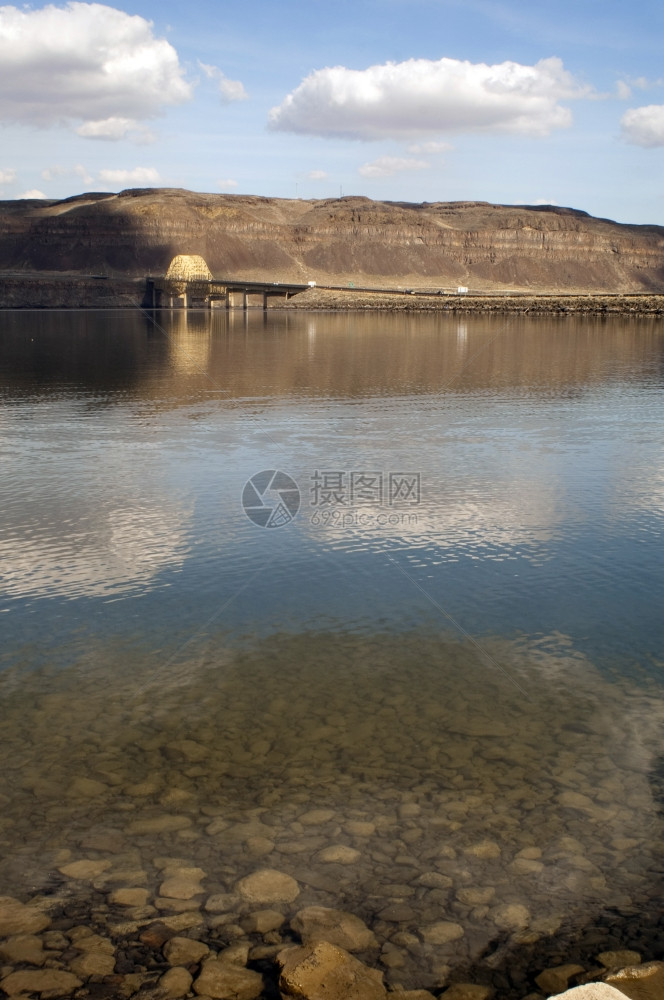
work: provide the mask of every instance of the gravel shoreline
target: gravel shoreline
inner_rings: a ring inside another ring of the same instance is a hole
[[[556,294],[508,295],[447,295],[403,294],[372,292],[313,290],[301,293],[286,301],[278,300],[269,308],[350,311],[434,312],[461,314],[538,314],[557,315],[578,314],[599,315],[664,315],[664,295],[624,294],[608,294],[560,295]]]

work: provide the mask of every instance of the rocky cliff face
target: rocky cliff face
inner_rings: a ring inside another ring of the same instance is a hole
[[[109,194],[88,194],[57,202],[0,202],[0,271],[53,271],[133,277],[164,273],[175,254],[201,254],[216,277],[344,284],[437,288],[464,285],[477,289],[514,289],[559,291],[664,291],[664,227],[623,225],[591,217],[584,212],[549,206],[501,206],[475,202],[413,204],[376,202],[360,197],[313,201],[202,194],[170,189],[148,189]]]

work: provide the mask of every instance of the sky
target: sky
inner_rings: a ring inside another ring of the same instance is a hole
[[[664,225],[664,4],[659,0],[628,4],[621,0],[314,0],[245,0],[241,3],[128,0],[114,5],[78,2],[0,6],[0,199],[67,197],[87,191],[115,191],[135,187],[179,187],[197,191],[308,199],[360,195],[381,200],[420,202],[472,200],[506,204],[557,204],[623,222]]]

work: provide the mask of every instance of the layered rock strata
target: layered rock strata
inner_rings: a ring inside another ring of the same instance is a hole
[[[511,289],[535,291],[656,291],[664,289],[664,227],[622,225],[575,210],[550,206],[501,206],[482,202],[386,203],[358,197],[313,201],[195,193],[174,189],[144,189],[111,194],[87,194],[61,201],[0,202],[0,271],[53,271],[126,277],[165,273],[172,258],[179,254],[201,255],[215,276],[266,280],[370,285],[384,287],[399,285],[429,288],[468,286],[480,290]]]

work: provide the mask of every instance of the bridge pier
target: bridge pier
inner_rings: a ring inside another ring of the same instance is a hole
[[[263,310],[267,309],[267,294],[265,291],[247,290],[245,293],[245,308],[259,308]]]
[[[172,310],[177,308],[188,309],[188,297],[186,292],[179,294],[169,294],[169,309]],[[176,305],[176,303],[181,301],[182,305]]]

